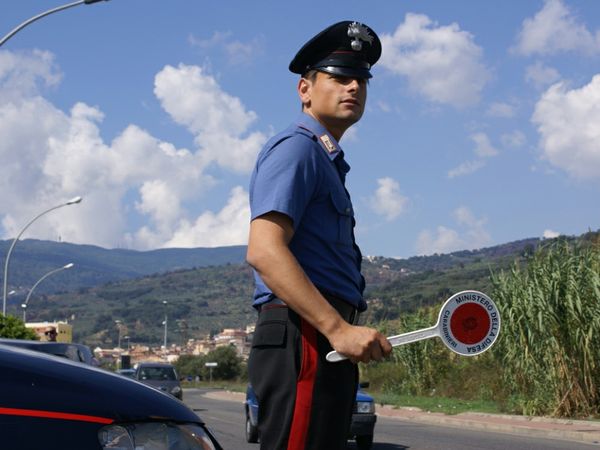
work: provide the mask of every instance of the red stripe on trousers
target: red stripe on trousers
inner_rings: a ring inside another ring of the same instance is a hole
[[[301,318],[302,350],[302,355],[301,370],[297,381],[296,396],[294,411],[287,450],[304,450],[310,421],[313,393],[317,369],[317,332],[310,324]]]

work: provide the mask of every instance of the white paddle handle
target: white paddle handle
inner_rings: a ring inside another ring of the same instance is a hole
[[[401,334],[396,336],[388,337],[388,340],[393,347],[427,339],[433,337],[439,336],[438,325],[432,327]]]
[[[389,337],[388,340],[393,347],[402,345],[422,340],[437,336],[439,336],[438,325],[432,327]],[[338,362],[347,359],[347,357],[335,351],[327,353],[326,358],[328,362]]]

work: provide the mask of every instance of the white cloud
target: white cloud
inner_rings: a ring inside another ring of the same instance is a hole
[[[388,103],[382,100],[378,100],[380,101],[377,101],[377,105],[382,112],[387,113],[391,112],[392,110],[392,109]]]
[[[545,229],[543,233],[543,238],[548,239],[552,239],[560,236],[560,233],[549,229]]]
[[[0,82],[0,161],[5,175],[0,178],[0,212],[4,238],[14,237],[32,217],[77,195],[83,196],[83,203],[48,213],[33,224],[26,235],[42,239],[62,239],[70,242],[92,244],[108,247],[123,246],[145,249],[176,245],[226,245],[242,243],[247,239],[247,195],[240,189],[234,189],[225,207],[217,213],[203,212],[196,207],[203,196],[217,181],[205,172],[209,164],[215,163],[226,169],[241,172],[251,168],[250,162],[264,141],[263,134],[249,130],[257,115],[246,110],[238,99],[222,91],[215,80],[194,67],[167,68],[157,75],[157,95],[167,111],[193,133],[198,149],[176,148],[173,144],[159,140],[134,124],[129,125],[110,142],[103,141],[100,127],[105,115],[99,108],[77,102],[66,114],[38,94],[40,88],[54,82],[52,58],[44,53],[31,55],[23,64],[1,65]],[[7,92],[7,83],[12,86],[17,74],[28,81],[17,94]],[[170,85],[174,80],[181,85]]]
[[[55,86],[60,82],[62,75],[54,61],[54,55],[49,52],[35,50],[25,53],[16,53],[0,50],[0,99],[3,103],[11,101],[17,101],[24,96],[30,96],[37,95],[40,83],[46,86]]]
[[[257,154],[266,139],[265,134],[258,132],[248,133],[250,127],[257,119],[256,113],[246,110],[240,100],[222,91],[216,80],[211,76],[205,73],[201,67],[180,64],[177,68],[170,66],[165,67],[155,77],[155,93],[164,108],[176,122],[188,128],[196,137],[195,139],[205,164],[215,162],[221,166],[243,174],[251,170]]]
[[[485,133],[480,132],[472,135],[471,138],[476,145],[474,151],[476,155],[482,158],[487,158],[495,156],[498,154],[498,150],[493,147],[488,137]]]
[[[477,171],[485,166],[485,159],[493,157],[497,155],[498,151],[491,143],[488,137],[485,133],[479,132],[470,136],[471,139],[475,144],[474,152],[478,159],[464,162],[455,168],[449,170],[447,175],[450,179],[461,176],[467,175]]]
[[[426,16],[408,13],[405,17],[405,21],[399,25],[393,34],[381,34],[383,49],[382,57],[379,64],[394,73],[408,78],[410,88],[415,92],[426,97],[429,101],[461,107],[472,105],[478,102],[482,90],[489,78],[489,74],[482,61],[482,49],[474,43],[473,36],[459,27],[456,23],[446,26],[439,26]]]
[[[399,183],[390,177],[385,177],[377,180],[378,187],[370,201],[373,211],[379,215],[384,216],[389,221],[393,220],[405,211],[408,202],[408,198],[402,195],[400,191]]]
[[[265,40],[264,36],[258,36],[247,42],[243,42],[232,38],[233,33],[229,31],[225,32],[215,31],[210,39],[200,39],[191,34],[188,39],[191,45],[204,50],[216,48],[224,52],[227,57],[228,64],[235,65],[248,64],[255,60],[258,55],[264,54]]]
[[[545,92],[537,103],[532,118],[532,122],[537,125],[537,129],[540,136],[540,145],[544,158],[554,166],[562,169],[575,178],[583,179],[600,178],[600,119],[600,75],[595,75],[589,84],[577,89],[569,90],[565,83],[558,83],[552,86]]]
[[[247,245],[250,219],[250,211],[247,192],[242,187],[238,186],[232,189],[227,203],[222,210],[215,214],[209,211],[202,213],[192,224],[184,220],[171,238],[164,246],[168,247],[212,247],[228,245]]]
[[[462,240],[456,231],[443,226],[438,226],[435,233],[433,233],[429,230],[424,230],[418,235],[416,247],[417,254],[422,255],[430,255],[435,253],[442,254],[462,249]]]
[[[542,9],[532,18],[525,19],[518,37],[518,41],[514,49],[518,53],[526,56],[535,54],[548,55],[563,52],[577,51],[586,54],[595,54],[600,52],[600,35],[598,31],[594,34],[587,29],[561,0],[546,0]]]
[[[501,102],[497,102],[491,104],[486,112],[487,115],[494,117],[505,118],[509,118],[514,117],[515,113],[515,108],[511,105],[507,103]]]
[[[475,172],[485,166],[485,162],[481,160],[474,160],[468,161],[462,163],[458,166],[448,171],[447,175],[450,179],[470,174]]]
[[[515,130],[515,131],[508,133],[502,134],[501,139],[502,144],[506,147],[518,148],[523,146],[527,141],[526,137],[523,132],[519,131],[520,130]]]
[[[559,72],[555,69],[551,67],[545,66],[541,61],[536,61],[536,63],[527,67],[526,69],[525,80],[534,85],[538,89],[546,88],[551,84],[559,80],[560,76]]]
[[[445,226],[439,225],[434,232],[427,229],[420,232],[417,239],[416,248],[418,254],[425,255],[437,253],[439,254],[448,253],[461,250],[468,250],[480,248],[490,243],[491,239],[489,233],[485,230],[486,219],[477,219],[467,207],[462,206],[453,211],[453,216],[459,228],[459,231]]]

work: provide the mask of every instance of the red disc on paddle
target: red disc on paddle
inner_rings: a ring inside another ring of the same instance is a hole
[[[476,303],[464,303],[455,309],[450,319],[450,329],[455,338],[462,344],[471,345],[480,342],[487,336],[490,331],[490,318],[488,313],[483,305]]]

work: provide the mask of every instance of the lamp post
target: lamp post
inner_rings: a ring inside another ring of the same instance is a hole
[[[121,320],[115,320],[115,323],[117,327],[118,331],[118,343],[117,347],[120,351],[121,347]]]
[[[66,202],[48,209],[39,214],[29,221],[13,241],[9,249],[6,257],[4,269],[3,290],[3,307],[2,314],[6,316],[6,306],[8,283],[8,273],[9,263],[10,257],[15,246],[17,242],[21,236],[30,225],[36,220],[42,216],[54,210],[62,207],[80,203],[83,199],[79,196],[78,196]]]
[[[0,40],[0,47],[14,35],[22,29],[35,21],[53,13],[57,12],[76,6],[83,4],[90,4],[97,3],[101,1],[109,1],[107,0],[80,0],[51,9],[41,13],[25,21],[19,25],[6,35]]]
[[[168,322],[167,308],[168,302],[165,300],[163,300],[163,304],[165,305],[165,318],[163,323],[164,325],[164,354],[166,360],[167,358],[167,342]]]
[[[127,351],[129,354],[130,348],[130,336],[126,335],[127,336],[123,336],[123,340],[124,338],[127,342]]]
[[[43,280],[52,275],[63,270],[70,269],[75,265],[73,263],[69,263],[64,266],[53,270],[47,273],[38,280],[32,287],[29,291],[24,303],[20,306],[23,308],[23,322],[26,323],[26,311],[30,297],[35,289]]]

